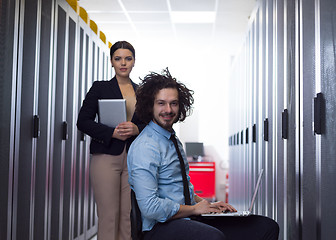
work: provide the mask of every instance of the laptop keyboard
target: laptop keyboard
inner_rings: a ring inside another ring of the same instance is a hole
[[[216,213],[202,214],[202,216],[244,216],[242,217],[246,216],[249,216],[251,213],[248,211],[239,211],[237,212],[230,212]]]

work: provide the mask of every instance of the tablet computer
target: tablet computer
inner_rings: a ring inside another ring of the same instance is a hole
[[[108,126],[115,128],[119,123],[124,122],[125,122],[127,118],[126,115],[126,100],[124,99],[99,99],[98,102],[98,116],[99,122]]]

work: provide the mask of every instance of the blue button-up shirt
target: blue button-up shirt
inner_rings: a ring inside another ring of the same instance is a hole
[[[173,216],[179,211],[180,205],[184,205],[183,184],[181,169],[177,153],[173,143],[170,139],[171,133],[153,122],[150,122],[132,144],[128,152],[128,158],[127,158],[129,178],[129,182],[136,195],[137,201],[141,212],[143,224],[142,231],[150,231],[157,222],[165,222]],[[190,193],[191,204],[195,204],[193,187],[190,182],[189,171],[189,166],[181,142],[177,139],[178,145],[185,163]]]

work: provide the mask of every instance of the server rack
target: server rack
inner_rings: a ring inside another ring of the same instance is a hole
[[[88,20],[79,17],[78,11],[63,0],[6,0],[1,2],[1,51],[2,61],[0,62],[1,76],[0,90],[1,94],[1,133],[0,141],[2,193],[0,197],[0,206],[2,210],[0,214],[0,239],[89,239],[97,232],[97,220],[94,199],[89,180],[89,138],[78,132],[76,125],[77,115],[87,90],[98,77],[110,78],[112,73],[109,63],[109,48],[90,27]],[[101,57],[97,56],[98,51]]]
[[[328,200],[336,198],[336,189],[332,186],[336,179],[335,156],[335,110],[336,106],[335,95],[335,36],[331,33],[335,32],[335,22],[336,2],[331,0],[297,0],[293,1],[283,0],[260,0],[252,16],[244,45],[233,67],[232,82],[241,81],[231,85],[231,99],[235,105],[231,109],[233,119],[231,123],[232,135],[246,128],[247,145],[243,156],[235,144],[230,144],[230,202],[237,206],[246,205],[258,170],[265,168],[264,184],[258,197],[258,207],[255,212],[275,219],[280,225],[280,239],[332,239],[336,231],[333,225],[333,218],[336,212],[336,206]],[[246,197],[242,194],[241,189],[248,189]],[[242,90],[242,86],[249,88],[249,92]],[[249,61],[241,61],[246,57]],[[240,75],[241,71],[248,73]]]

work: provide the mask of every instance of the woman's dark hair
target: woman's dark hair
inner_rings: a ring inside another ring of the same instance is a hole
[[[133,55],[134,59],[135,57],[135,50],[134,48],[129,42],[125,41],[119,41],[115,43],[111,46],[110,51],[110,57],[112,60],[112,57],[115,51],[119,49],[127,49],[131,51]]]
[[[174,78],[171,75],[167,67],[166,69],[162,70],[162,74],[152,72],[144,77],[145,78],[140,80],[142,81],[136,92],[136,107],[135,111],[140,120],[147,124],[153,119],[153,109],[155,97],[159,91],[166,88],[170,88],[177,89],[178,93],[179,103],[179,113],[178,117],[176,121],[184,121],[187,116],[190,115],[192,106],[194,102],[193,96],[193,91],[188,89],[185,85],[179,82]]]

